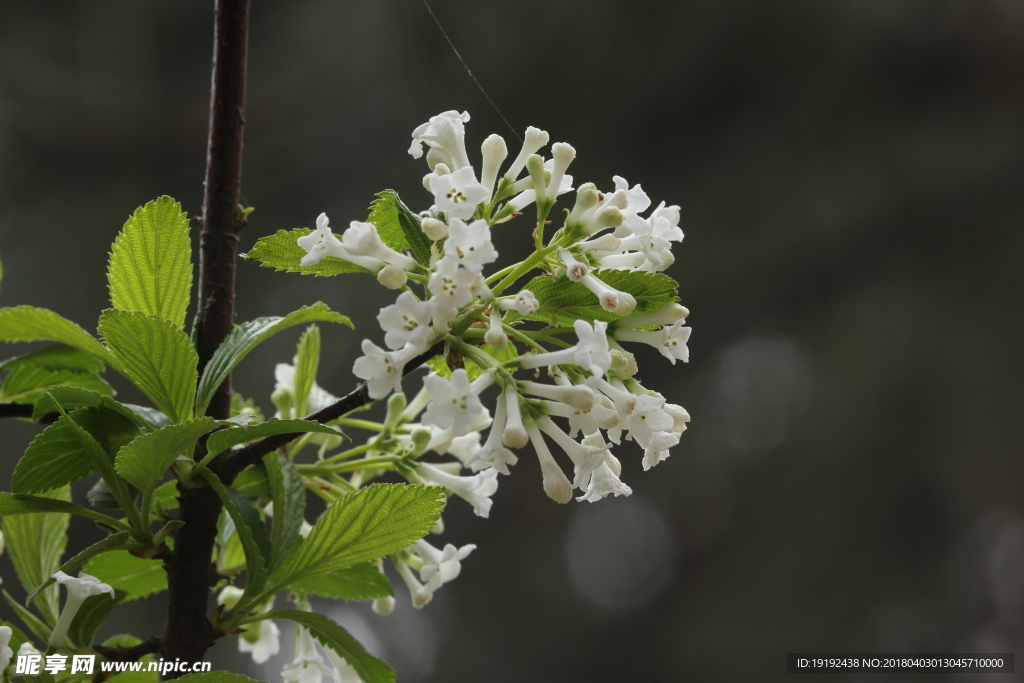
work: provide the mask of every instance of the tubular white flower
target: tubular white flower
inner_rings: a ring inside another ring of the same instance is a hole
[[[573,229],[581,226],[586,223],[590,215],[598,206],[601,202],[602,196],[593,183],[586,183],[577,188],[576,199],[574,206],[566,220],[566,225]]]
[[[473,168],[467,165],[450,174],[442,175],[433,174],[428,176],[429,190],[434,194],[436,209],[464,220],[471,218],[478,205],[489,200],[490,194],[486,188],[477,181]]]
[[[591,273],[581,278],[579,282],[598,297],[600,305],[606,310],[620,316],[627,316],[635,309],[636,301],[634,297],[628,293],[617,290],[596,277]]]
[[[101,582],[96,577],[80,572],[78,578],[72,577],[61,571],[57,571],[53,576],[57,583],[64,585],[67,590],[67,598],[57,623],[48,641],[50,647],[59,647],[63,645],[68,630],[73,620],[86,598],[104,593],[114,599],[114,590],[111,586]]]
[[[529,437],[522,418],[518,392],[511,386],[502,394],[507,412],[506,424],[502,436],[503,444],[509,448],[522,448],[527,442]]]
[[[598,432],[601,427],[607,428],[608,423],[614,424],[618,422],[618,412],[614,408],[609,400],[605,397],[608,405],[603,404],[601,400],[597,400],[589,410],[583,410],[576,408],[569,408],[565,416],[569,421],[569,437],[575,437],[580,431],[584,435],[589,435]]]
[[[615,252],[620,250],[623,240],[610,234],[606,233],[595,238],[579,243],[578,246],[584,251]]]
[[[300,260],[300,266],[310,266],[316,264],[325,257],[333,257],[345,260],[375,272],[381,268],[382,262],[376,258],[354,254],[345,248],[342,243],[332,232],[328,224],[328,218],[324,212],[317,217],[317,228],[310,234],[300,237],[296,241],[298,245],[307,251],[307,255]]]
[[[623,219],[623,215],[617,207],[613,206],[607,206],[596,210],[589,215],[587,222],[581,225],[580,230],[585,235],[593,235],[606,229],[621,226]]]
[[[643,269],[652,272],[659,272],[665,270],[674,262],[675,258],[671,251],[671,245],[669,241],[653,233],[653,228],[647,220],[636,227],[633,234],[624,238],[620,247],[625,250],[636,250],[644,257]],[[613,257],[606,257],[602,262],[614,263]]]
[[[331,675],[332,671],[325,667],[321,656],[317,650],[315,639],[306,627],[296,624],[295,647],[295,652],[292,662],[282,668],[281,675],[284,683],[321,683],[323,676]]]
[[[574,282],[578,282],[590,273],[590,269],[588,265],[579,261],[569,252],[560,248],[558,255],[560,260],[565,266],[568,279]]]
[[[421,580],[425,583],[423,591],[432,594],[444,584],[453,580],[458,577],[461,571],[461,563],[477,546],[470,544],[457,548],[452,544],[446,544],[443,550],[436,548],[424,540],[420,539],[415,542],[411,548],[413,553],[422,560],[423,564],[419,571]]]
[[[689,311],[679,303],[669,303],[651,311],[614,322],[615,329],[634,329],[658,325],[670,325],[687,318]]]
[[[482,153],[481,183],[488,192],[488,198],[492,194],[500,166],[507,156],[508,152],[505,141],[500,135],[492,134],[482,143],[481,149]]]
[[[14,653],[12,649],[9,645],[13,635],[13,631],[9,626],[3,625],[0,628],[0,681],[3,681],[7,667],[11,664]],[[2,552],[2,546],[0,546],[0,552]]]
[[[529,424],[527,428],[530,440],[538,457],[542,471],[543,485],[546,494],[554,501],[560,503],[568,503],[572,498],[572,485],[551,454],[536,424]]]
[[[582,445],[571,438],[564,432],[549,418],[545,416],[537,420],[537,426],[565,451],[575,466],[575,478],[572,485],[576,488],[581,488],[586,485],[595,469],[604,461],[604,455],[610,447],[605,444],[597,445]]]
[[[489,328],[484,337],[485,342],[492,347],[499,350],[507,347],[508,343],[508,337],[502,328],[502,317],[500,308],[497,306],[493,306],[489,316]]]
[[[478,273],[474,273],[459,265],[457,261],[446,257],[439,263],[435,272],[429,282],[429,288],[433,295],[432,300],[440,311],[448,311],[451,316],[449,320],[454,318],[454,312],[469,304],[481,290],[483,283],[483,277]]]
[[[664,431],[655,433],[648,444],[645,448],[643,463],[644,471],[648,470],[669,457],[670,453],[669,449],[679,443],[682,434]]]
[[[324,648],[333,665],[333,669],[329,676],[333,681],[333,683],[363,683],[362,679],[354,668],[332,648],[324,644]],[[377,613],[382,615],[390,614],[394,607],[394,597],[381,598],[377,599],[373,602],[375,612],[379,601],[382,604],[389,604],[391,607],[383,608],[388,611]]]
[[[549,137],[547,132],[530,126],[526,130],[523,145],[518,155],[506,172],[504,177],[514,181],[518,179],[519,175],[525,166],[529,157],[533,155],[548,143]]]
[[[432,425],[443,428],[451,428],[455,436],[462,436],[487,426],[490,422],[490,415],[471,386],[465,369],[459,368],[447,379],[433,373],[424,378],[424,385],[432,399],[422,417],[422,422],[427,425]]]
[[[423,153],[422,145],[425,143],[432,148],[443,150],[455,165],[455,169],[470,165],[465,145],[465,129],[464,124],[471,120],[468,112],[460,113],[454,110],[449,110],[433,117],[426,123],[422,124],[413,131],[412,135],[413,139],[408,153],[414,158],[420,158]]]
[[[544,163],[541,156],[534,154],[527,159],[526,167],[532,182],[532,188],[535,193],[534,199],[539,203],[544,201],[547,196],[547,176],[545,173]]]
[[[239,653],[250,653],[255,664],[263,664],[280,651],[280,630],[272,620],[265,619],[249,625],[248,630],[239,635],[238,644]],[[244,593],[242,589],[229,585],[222,589],[216,601],[230,609],[236,605]],[[275,599],[271,597],[263,606],[258,609],[258,613],[266,613],[273,609]]]
[[[663,410],[673,418],[673,426],[667,430],[673,433],[681,433],[685,431],[690,420],[690,416],[686,410],[681,406],[667,403],[663,406]]]
[[[380,309],[377,319],[385,335],[385,343],[391,350],[397,350],[410,343],[417,347],[426,348],[433,337],[431,327],[432,307],[430,303],[418,301],[412,292],[405,291],[398,296],[395,303]]]
[[[396,560],[395,565],[397,571],[406,584],[410,592],[413,608],[420,609],[430,602],[433,596],[431,592],[426,591],[425,587],[415,576],[412,569],[407,563]]]
[[[622,482],[606,461],[602,463],[592,474],[584,495],[577,497],[578,501],[596,502],[610,495],[619,496],[629,496],[632,492],[631,488]]]
[[[520,192],[509,201],[509,205],[517,212],[522,212],[523,209],[536,201],[536,191],[531,187]],[[565,175],[561,178],[557,193],[558,196],[570,192],[572,188],[573,177],[570,175]],[[548,198],[554,198],[556,194],[553,189],[554,185],[550,185],[545,191],[544,196]],[[530,177],[520,181],[517,184],[526,182],[532,185],[533,179]],[[544,175],[546,183],[551,170],[545,169]]]
[[[616,340],[631,342],[645,343],[655,348],[675,365],[676,360],[688,361],[688,348],[686,344],[690,336],[691,328],[685,326],[685,320],[680,319],[671,325],[667,325],[656,331],[645,331],[624,329],[614,331],[613,335]]]
[[[507,401],[504,394],[496,400],[494,419],[487,439],[481,448],[475,452],[473,456],[464,462],[472,471],[477,472],[491,467],[498,472],[506,475],[510,473],[508,467],[517,463],[519,458],[503,445],[502,441],[507,421]],[[527,434],[524,428],[523,435]],[[515,392],[510,393],[515,397]]]
[[[620,209],[623,217],[622,223],[618,226],[614,234],[618,237],[626,237],[638,229],[643,229],[647,221],[638,215],[650,207],[651,201],[639,184],[629,188],[628,182],[620,176],[614,176],[615,192],[610,195],[609,203]]]
[[[400,289],[405,286],[408,279],[407,272],[401,267],[396,264],[386,264],[377,274],[377,278],[378,282],[389,289]]]
[[[611,360],[607,336],[607,322],[594,320],[592,328],[585,320],[575,320],[574,328],[579,340],[575,347],[551,352],[524,355],[519,358],[520,367],[527,369],[562,364],[575,364],[597,375],[604,375],[610,366]]]
[[[657,208],[651,213],[650,220],[654,224],[656,234],[670,241],[682,241],[684,238],[683,230],[679,228],[680,214],[680,209],[678,205],[666,206],[665,202],[661,202]]]
[[[519,292],[514,299],[503,299],[497,303],[504,310],[516,310],[520,315],[527,316],[537,312],[540,308],[540,304],[536,297],[530,290],[524,289]]]
[[[368,393],[371,398],[382,398],[391,392],[400,390],[402,377],[405,364],[425,349],[409,344],[396,351],[386,352],[365,338],[361,346],[364,355],[356,359],[353,368],[353,373],[358,377],[368,381]]]
[[[648,448],[654,439],[656,433],[671,429],[674,425],[673,417],[662,409],[666,399],[647,395],[639,395],[632,411],[627,418],[627,424],[629,432],[628,438],[633,439],[643,448]]]
[[[580,410],[591,410],[596,402],[596,396],[594,391],[586,385],[560,386],[538,383],[526,380],[517,383],[521,391],[526,393],[566,404]]]
[[[490,498],[496,491],[498,485],[497,478],[498,474],[494,469],[489,469],[468,477],[448,474],[437,467],[423,462],[418,462],[415,467],[416,473],[426,481],[443,486],[472,505],[477,516],[486,518],[489,514],[492,503]]]
[[[356,221],[351,221],[350,226],[342,235],[342,245],[350,254],[369,257],[388,263],[393,263],[407,270],[415,268],[416,264],[415,260],[386,246],[382,241],[375,226],[371,223]]]
[[[622,270],[635,270],[640,269],[648,263],[647,257],[644,253],[638,252],[628,252],[626,253],[621,253],[598,255],[597,260],[599,267],[603,269]]]
[[[430,217],[424,217],[421,222],[421,228],[428,238],[435,242],[442,240],[448,236],[448,227],[443,221]]]
[[[474,273],[480,273],[485,265],[493,262],[497,259],[498,255],[491,242],[491,232],[487,222],[481,219],[467,224],[458,218],[451,218],[449,226],[449,236],[444,245],[445,253],[445,259],[452,259],[468,270]]]
[[[551,176],[546,193],[546,195],[553,198],[559,194],[558,190],[561,186],[566,170],[576,156],[576,150],[569,143],[559,142],[552,145],[552,157]]]

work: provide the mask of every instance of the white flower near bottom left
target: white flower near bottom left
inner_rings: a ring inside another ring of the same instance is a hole
[[[114,590],[110,585],[103,583],[97,578],[82,572],[78,578],[72,577],[61,571],[58,571],[52,575],[55,580],[67,588],[67,599],[56,625],[48,641],[50,647],[59,647],[63,644],[70,626],[86,598],[104,593],[108,594],[114,599]]]

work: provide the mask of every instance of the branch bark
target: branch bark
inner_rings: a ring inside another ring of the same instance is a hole
[[[243,140],[249,9],[249,0],[215,0],[214,15],[215,19],[210,118],[202,227],[200,239],[200,277],[195,331],[200,373],[232,328],[234,323],[234,290],[238,240],[243,221],[239,208]],[[215,638],[207,613],[211,579],[210,565],[221,502],[210,488],[191,488],[180,491],[180,520],[186,523],[176,534],[174,556],[166,560],[165,567],[168,575],[169,603],[167,624],[161,650],[164,658],[201,661]],[[218,419],[230,417],[230,381],[229,377],[217,390],[206,413]]]

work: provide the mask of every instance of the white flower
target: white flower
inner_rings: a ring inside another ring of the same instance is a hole
[[[445,258],[439,263],[436,271],[429,281],[429,287],[433,296],[431,300],[436,305],[438,310],[454,312],[469,304],[481,290],[484,285],[482,276],[478,273],[474,273],[460,266],[455,260]]]
[[[457,548],[451,544],[446,544],[442,551],[420,538],[412,546],[413,553],[422,560],[423,564],[419,571],[421,580],[425,583],[423,590],[431,595],[444,584],[449,582],[458,577],[461,571],[461,561],[467,557],[477,546],[470,544]]]
[[[371,399],[382,398],[392,391],[399,391],[405,364],[424,349],[408,344],[400,350],[386,352],[365,338],[361,346],[364,355],[356,359],[353,368],[353,373],[358,377],[368,381],[368,392]]]
[[[605,206],[614,206],[622,212],[623,219],[621,224],[616,228],[615,237],[625,237],[633,233],[637,228],[643,229],[646,221],[638,215],[648,209],[652,203],[649,198],[638,183],[630,189],[627,181],[622,177],[614,176],[615,191],[609,194]]]
[[[673,418],[673,426],[667,430],[673,433],[681,433],[685,431],[690,420],[690,416],[686,410],[681,406],[674,404],[670,404],[666,403],[661,409]]]
[[[61,571],[57,571],[53,576],[57,583],[64,585],[67,590],[67,598],[57,623],[48,641],[50,647],[59,647],[63,645],[68,630],[73,620],[86,598],[104,593],[114,599],[114,589],[93,576],[80,572],[79,577],[75,578],[68,575]]]
[[[635,298],[628,293],[617,290],[598,278],[592,272],[584,275],[579,279],[579,283],[583,285],[596,295],[602,308],[619,316],[628,316],[634,309],[636,305]]]
[[[431,601],[433,596],[433,592],[428,592],[425,587],[415,576],[412,569],[408,564],[393,557],[396,570],[405,582],[410,592],[413,607],[417,609],[421,608]]]
[[[596,502],[609,495],[620,496],[629,496],[633,492],[628,485],[624,484],[606,462],[602,462],[598,468],[592,473],[590,480],[585,489],[586,493],[578,497],[578,501]]]
[[[576,154],[576,150],[569,144],[562,142],[552,144],[552,154],[551,175],[546,194],[551,197],[561,194],[560,190],[565,174],[567,168],[575,158]]]
[[[13,635],[13,631],[9,626],[3,625],[0,628],[0,681],[3,681],[6,669],[11,663],[14,653],[12,649],[9,645]]]
[[[496,349],[505,349],[508,345],[508,336],[504,331],[502,327],[502,316],[500,307],[496,306],[492,306],[488,321],[489,321],[488,330],[485,334],[484,341],[490,346]]]
[[[417,347],[427,348],[433,336],[430,323],[432,314],[432,307],[429,303],[418,301],[413,292],[405,291],[398,296],[395,303],[380,309],[377,319],[385,333],[385,343],[391,350],[397,350],[410,343]]]
[[[297,625],[295,639],[295,652],[292,662],[282,668],[281,675],[284,683],[321,683],[323,676],[331,675],[331,671],[324,666],[323,660],[316,647],[316,641],[306,627]]]
[[[488,412],[472,389],[465,369],[459,368],[453,372],[449,380],[433,373],[424,378],[424,385],[432,399],[423,415],[422,423],[443,428],[452,428],[455,435],[462,436],[486,426],[491,421]]]
[[[590,410],[596,402],[596,394],[588,385],[582,385],[562,386],[546,384],[525,380],[517,383],[519,389],[525,393],[563,403],[580,410]]]
[[[656,331],[623,330],[617,330],[612,334],[616,340],[644,343],[651,345],[674,364],[677,360],[688,361],[688,348],[686,344],[690,336],[691,328],[685,326],[685,319],[680,319],[671,325],[667,325]]]
[[[503,474],[509,475],[508,466],[518,463],[518,457],[502,444],[507,422],[507,400],[506,396],[511,395],[518,405],[518,400],[514,391],[508,394],[503,394],[496,402],[494,418],[488,437],[482,447],[475,451],[472,457],[463,461],[472,471],[477,472],[490,467]],[[527,434],[523,429],[523,435]]]
[[[627,419],[629,437],[637,441],[642,447],[646,448],[654,441],[655,433],[665,431],[673,427],[674,421],[672,417],[662,409],[666,399],[647,395],[640,395]]]
[[[340,656],[332,648],[325,646],[325,650],[334,667],[330,675],[333,679],[334,683],[363,683],[362,679],[354,668]],[[385,613],[390,613],[394,605],[394,597],[388,597],[383,601],[390,601],[391,610]],[[375,609],[377,604],[380,599],[374,601]]]
[[[491,134],[483,143],[481,148],[482,156],[481,184],[486,188],[489,198],[493,191],[499,168],[501,164],[507,156],[507,147],[503,138],[496,134]]]
[[[559,503],[568,503],[572,498],[572,485],[552,456],[536,424],[530,424],[526,428],[541,466],[544,490],[551,499]]]
[[[574,282],[578,282],[590,273],[590,269],[588,265],[579,261],[568,251],[563,249],[559,251],[559,258],[565,266],[568,279]]]
[[[531,177],[520,181],[511,189],[515,191],[527,186],[508,202],[516,212],[520,212],[527,206],[535,202],[538,196],[544,199],[553,199],[572,190],[573,176],[564,174],[559,180],[556,193],[554,183],[550,181],[548,177],[553,177],[553,170],[554,160],[549,160],[541,165],[538,157],[534,156],[538,160],[532,169],[530,162],[526,165],[531,171]],[[544,189],[538,193],[536,188],[539,184]]]
[[[689,311],[678,303],[663,304],[662,306],[654,310],[615,322],[616,329],[634,329],[658,325],[671,325],[688,317]]]
[[[531,315],[539,310],[540,304],[536,297],[530,290],[524,289],[519,292],[514,299],[503,299],[497,303],[504,310],[515,310],[521,315],[526,316]]]
[[[549,137],[547,132],[531,126],[526,129],[523,145],[517,157],[506,172],[504,177],[512,181],[517,180],[521,172],[526,165],[528,158],[534,154],[547,144]]]
[[[607,323],[603,321],[594,321],[592,326],[583,320],[576,320],[573,327],[580,341],[573,348],[538,354],[528,354],[519,358],[520,367],[525,369],[562,364],[575,364],[599,376],[606,374],[611,364],[611,358],[607,336]]]
[[[499,399],[503,398],[507,413],[502,439],[503,444],[509,448],[521,448],[528,442],[529,436],[523,422],[519,400],[519,395],[513,386],[509,386]]]
[[[472,217],[478,205],[489,200],[490,192],[477,181],[475,173],[472,167],[467,165],[449,174],[440,175],[435,173],[427,176],[427,182],[430,190],[433,194],[437,210],[442,211],[452,216],[466,220]]]
[[[676,432],[663,431],[654,433],[645,449],[643,465],[645,471],[650,469],[654,466],[668,458],[670,454],[669,449],[680,442],[681,433]]]
[[[460,114],[456,111],[450,110],[433,117],[426,123],[422,124],[413,131],[412,135],[413,139],[408,153],[414,158],[421,158],[423,154],[422,144],[426,143],[430,147],[444,153],[437,158],[445,159],[450,167],[456,169],[469,165],[465,144],[465,129],[464,124],[471,120],[468,111]]]
[[[496,491],[498,484],[497,480],[498,474],[495,470],[489,469],[472,476],[466,477],[448,474],[437,467],[420,461],[415,467],[416,473],[426,481],[445,487],[471,504],[476,515],[482,517],[488,517],[492,502],[490,498]]]
[[[280,651],[280,630],[272,620],[266,619],[249,625],[249,629],[239,635],[238,648],[240,653],[250,653],[255,664],[263,664]],[[229,585],[222,589],[217,599],[218,603],[230,609],[236,605],[244,593],[242,589]],[[275,599],[271,597],[257,612],[266,613],[273,609]]]
[[[405,286],[408,279],[407,271],[396,264],[386,264],[377,274],[377,278],[378,282],[389,289],[400,289]]]
[[[385,245],[381,239],[376,227],[372,223],[357,221],[351,221],[350,226],[342,235],[342,245],[350,254],[369,257],[388,263],[396,264],[406,270],[415,269],[416,263],[414,259]]]
[[[298,238],[296,243],[308,252],[300,261],[300,266],[307,266],[314,265],[327,256],[346,260],[373,271],[378,270],[381,266],[380,260],[365,256],[360,256],[350,253],[332,232],[329,226],[329,219],[325,213],[321,213],[316,220],[317,229],[309,234]]]
[[[554,440],[566,453],[575,466],[575,478],[572,486],[579,488],[584,487],[594,471],[604,460],[604,456],[610,447],[601,440],[600,445],[585,445],[576,442],[555,425],[551,419],[545,416],[538,419],[537,424],[540,429]]]
[[[479,273],[483,270],[483,266],[497,260],[498,254],[491,243],[491,231],[485,220],[480,219],[467,224],[458,218],[451,218],[449,226],[449,236],[444,245],[445,253],[445,259],[452,259],[468,270],[474,273]]]

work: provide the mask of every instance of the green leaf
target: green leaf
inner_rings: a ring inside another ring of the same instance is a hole
[[[368,562],[351,566],[334,572],[307,577],[291,585],[292,589],[300,593],[311,594],[334,599],[340,599],[352,601],[388,597],[393,595],[389,579],[372,563]]]
[[[112,306],[117,309],[133,311],[160,316],[170,321],[180,329],[183,325],[190,296],[192,280],[191,248],[188,219],[180,204],[165,195],[138,208],[125,224],[112,246],[107,273]]]
[[[418,262],[423,265],[429,265],[432,241],[422,231],[420,218],[409,210],[394,190],[385,190],[375,195],[379,198],[371,204],[372,212],[368,220],[376,226],[382,239],[387,245],[400,252],[410,249]],[[399,231],[404,240],[399,241],[397,235]]]
[[[477,347],[480,351],[493,357],[500,363],[503,363],[519,356],[519,351],[513,341],[509,340],[506,346],[501,349],[496,349],[488,344]],[[468,358],[464,358],[464,367],[467,372],[467,376],[470,381],[477,378],[483,373],[483,369]]]
[[[254,425],[227,429],[216,432],[210,436],[207,442],[207,448],[208,454],[218,454],[237,445],[250,442],[264,437],[282,434],[314,432],[337,436],[341,433],[328,426],[309,420],[282,420],[273,418],[265,422]]]
[[[265,584],[267,579],[266,560],[269,556],[270,544],[263,521],[248,499],[233,488],[225,487],[215,474],[204,468],[201,473],[220,498],[226,511],[235,525],[235,529],[242,544],[246,560],[247,578],[244,597],[258,594]]]
[[[45,643],[52,632],[52,627],[46,624],[13,598],[6,590],[2,590],[2,594],[5,600],[23,622],[33,633],[38,638]]]
[[[130,535],[126,530],[112,535],[90,546],[63,564],[58,570],[70,575],[76,571],[92,557],[122,546],[128,541]],[[37,594],[54,583],[55,579],[51,575],[41,584],[32,590],[26,597],[26,603],[30,603]]]
[[[97,520],[109,526],[116,526],[113,519],[103,514],[75,504],[41,496],[0,492],[0,517],[38,513],[55,512],[73,514]]]
[[[231,396],[231,414],[233,417],[238,415],[247,414],[251,416],[254,423],[261,423],[266,420],[261,410],[251,398],[245,398],[237,392],[233,392]]]
[[[51,388],[34,403],[33,420],[40,420],[46,415],[58,412],[58,405],[67,410],[82,407],[102,407],[115,412],[147,428],[164,426],[167,422],[166,416],[152,409],[121,403],[97,392],[82,387],[61,386]]]
[[[395,673],[386,662],[368,653],[358,641],[342,627],[324,615],[298,610],[273,610],[261,616],[265,619],[283,619],[292,621],[308,628],[310,632],[323,646],[332,650],[354,668],[364,683],[394,683],[396,679]]]
[[[136,600],[167,589],[167,574],[160,559],[141,559],[124,550],[115,550],[92,557],[82,570],[125,594],[123,601]]]
[[[133,422],[122,414],[102,407],[90,407],[76,410],[67,417],[63,417],[36,436],[15,468],[11,482],[11,490],[17,493],[39,493],[81,480],[97,469],[85,445],[81,442],[69,423],[73,420],[88,432],[99,442],[110,457],[119,449],[139,435],[139,430]]]
[[[318,325],[309,325],[300,338],[295,359],[294,389],[295,405],[295,415],[302,416],[307,415],[307,405],[310,392],[315,382],[319,363],[320,349],[320,335]]]
[[[314,265],[304,266],[300,265],[301,259],[308,253],[296,243],[298,239],[314,231],[307,227],[290,231],[279,230],[276,234],[260,238],[247,254],[239,254],[249,263],[257,262],[264,267],[269,267],[279,271],[293,272],[323,276],[328,276],[356,272],[370,273],[367,269],[345,260],[331,256],[325,257]]]
[[[27,403],[33,403],[49,389],[55,386],[62,385],[84,388],[106,396],[112,396],[114,392],[107,382],[94,373],[63,369],[52,369],[30,364],[21,364],[11,371],[0,385],[0,401]]]
[[[119,368],[118,361],[109,350],[79,326],[52,311],[28,306],[20,306],[8,308],[0,308],[0,342],[56,341],[94,355],[108,365]]]
[[[167,414],[173,422],[179,422],[192,417],[191,408],[196,389],[198,356],[188,336],[171,322],[158,316],[132,311],[109,309],[100,314],[99,332],[121,364],[123,374],[143,391],[158,409]]]
[[[170,679],[180,681],[180,683],[263,683],[242,675],[232,673],[225,671],[215,671],[217,672],[198,673],[188,674],[176,679]]]
[[[274,511],[271,541],[271,551],[268,564],[268,571],[273,572],[279,566],[295,543],[300,539],[299,530],[303,521],[306,501],[306,491],[301,477],[293,461],[283,455],[278,450],[264,456],[263,460],[269,480]]]
[[[285,329],[302,324],[319,321],[340,323],[352,327],[352,323],[347,317],[333,311],[324,303],[318,302],[311,306],[305,306],[283,317],[272,316],[260,318],[238,325],[218,348],[205,368],[199,384],[196,400],[196,413],[201,414],[205,411],[215,391],[237,365],[254,348],[268,338]]]
[[[116,454],[116,468],[119,474],[142,491],[149,491],[155,486],[178,457],[190,449],[198,439],[218,427],[222,423],[209,417],[201,417],[184,423],[172,425],[141,436],[124,446]]]
[[[67,538],[66,534],[70,515],[65,512],[48,512],[24,515],[3,511],[11,506],[12,500],[30,504],[47,505],[40,500],[26,501],[21,497],[0,493],[0,525],[4,535],[6,548],[26,594],[50,577],[60,566],[60,559],[66,546]],[[35,603],[44,620],[53,626],[57,619],[57,602],[58,596],[56,586],[52,586],[38,594]],[[70,493],[67,486],[48,493],[42,500],[52,499],[54,508],[64,507],[60,503],[68,504]]]
[[[166,511],[179,507],[177,481],[176,479],[172,479],[155,489],[152,498],[152,503],[157,511],[161,510]]]
[[[232,487],[246,497],[261,497],[271,495],[267,472],[261,462],[257,464],[248,468],[239,474],[232,483]]]
[[[68,631],[68,636],[72,643],[80,647],[87,647],[91,646],[93,638],[100,627],[120,600],[115,591],[115,596],[104,593],[86,598],[72,622]]]
[[[526,318],[545,321],[557,326],[571,326],[575,320],[601,320],[611,322],[623,318],[602,308],[596,295],[579,283],[571,281],[563,275],[555,279],[549,276],[537,276],[524,287],[533,293],[541,304],[537,312]],[[643,271],[604,270],[593,273],[596,277],[615,289],[629,293],[636,299],[637,305],[630,317],[651,311],[665,304],[678,301],[677,291],[678,285],[673,279],[662,273],[651,273]]]
[[[51,370],[71,370],[81,372],[102,372],[105,368],[105,364],[92,354],[64,344],[58,344],[37,349],[19,356],[10,358],[0,363],[0,371],[13,369],[24,364],[42,367]]]
[[[428,366],[432,372],[437,374],[442,377],[447,378],[451,377],[452,371],[443,355],[437,355],[427,361]]]
[[[373,560],[403,548],[427,534],[440,516],[445,500],[444,487],[395,484],[375,484],[345,495],[332,504],[316,523],[306,540],[302,542],[272,578],[275,587],[282,587],[301,578],[333,572],[358,563]]]

